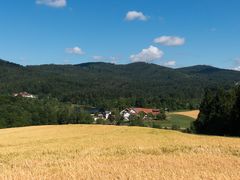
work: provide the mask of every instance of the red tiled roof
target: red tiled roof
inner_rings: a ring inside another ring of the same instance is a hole
[[[147,114],[152,113],[150,114],[156,115],[160,114],[160,110],[159,109],[155,109],[141,108],[132,108],[137,114],[141,112],[143,112]]]

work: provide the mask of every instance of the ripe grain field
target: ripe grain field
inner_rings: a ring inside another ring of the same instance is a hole
[[[0,179],[87,179],[240,179],[240,138],[215,137],[191,135],[179,132],[137,127],[96,126],[92,125],[67,125],[63,126],[45,126],[7,129],[0,130]]]
[[[197,119],[198,116],[200,112],[199,110],[195,110],[191,111],[187,111],[179,112],[174,112],[170,114],[174,114],[186,116],[196,119]]]

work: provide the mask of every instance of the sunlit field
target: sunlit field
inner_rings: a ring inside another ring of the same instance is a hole
[[[192,110],[194,111],[189,111],[177,112],[171,113],[174,114],[187,116],[192,118],[197,119],[199,112],[199,110]]]
[[[240,175],[240,138],[200,136],[181,133],[182,132],[136,127],[99,126],[93,125],[65,125],[63,126],[48,126],[5,129],[0,130],[0,179],[105,179],[239,179]]]
[[[193,110],[195,111],[191,111],[175,112],[167,113],[167,117],[166,120],[164,120],[157,122],[162,128],[166,128],[170,129],[174,127],[175,127],[182,130],[187,129],[189,129],[192,123],[192,122],[196,120],[199,113],[199,110]]]

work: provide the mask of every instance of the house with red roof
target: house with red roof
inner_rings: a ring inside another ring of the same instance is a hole
[[[152,114],[154,116],[158,115],[159,113],[160,115],[160,110],[158,109],[142,108],[127,108],[120,112],[120,114],[124,119],[124,120],[128,121],[130,116],[133,115],[138,115],[141,113],[147,114],[145,115]]]
[[[27,92],[21,92],[19,93],[14,93],[13,95],[14,97],[18,97],[31,98],[33,99],[38,98],[36,96],[31,94]]]

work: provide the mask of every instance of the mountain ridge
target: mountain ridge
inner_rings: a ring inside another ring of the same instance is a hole
[[[200,65],[189,67],[175,69],[154,64],[140,62],[123,65],[117,65],[110,63],[98,62],[94,62],[71,65],[57,65],[53,64],[45,65],[23,66],[10,63],[4,61],[0,63],[0,93],[5,94],[10,94],[17,92],[26,91],[40,96],[48,96],[56,98],[64,102],[87,105],[106,107],[114,107],[121,108],[130,106],[161,107],[169,107],[173,109],[186,108],[190,106],[197,107],[206,88],[222,87],[226,89],[233,87],[236,83],[240,81],[240,72],[236,71],[222,69],[204,65]]]
[[[157,64],[153,63],[140,62],[136,62],[124,64],[118,64],[107,62],[87,62],[76,64],[56,64],[52,63],[48,64],[30,65],[26,65],[24,66],[20,64],[19,64],[9,61],[1,59],[0,60],[0,66],[4,65],[2,64],[15,66],[22,67],[30,67],[47,66],[77,66],[83,67],[95,65],[104,65],[121,66],[125,66],[142,65],[151,65],[158,66],[158,67],[171,69],[178,70],[196,69],[216,69],[221,70],[232,71],[239,72],[233,69],[227,69],[213,66],[204,64],[194,65],[181,67],[175,68],[170,67]]]

